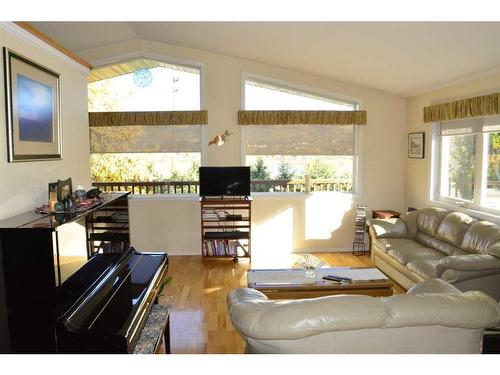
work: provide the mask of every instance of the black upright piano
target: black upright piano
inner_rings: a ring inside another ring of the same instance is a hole
[[[29,212],[0,221],[0,353],[132,353],[136,343],[157,295],[168,266],[168,257],[166,253],[142,253],[129,246],[128,193],[103,193],[102,202],[96,207],[81,213],[49,215]]]

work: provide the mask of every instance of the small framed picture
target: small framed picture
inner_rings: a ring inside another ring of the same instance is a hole
[[[408,158],[424,159],[425,153],[425,132],[418,132],[414,133],[408,133]]]
[[[7,124],[8,162],[14,162],[61,159],[61,139],[59,74],[39,64],[4,47],[3,51]]]
[[[72,180],[73,179],[69,178],[65,180],[58,180],[57,185],[58,183],[57,192],[57,200],[60,201],[64,202],[65,201],[72,196]]]

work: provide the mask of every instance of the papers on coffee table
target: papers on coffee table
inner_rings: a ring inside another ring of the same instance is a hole
[[[345,278],[350,278],[354,282],[363,282],[387,280],[390,279],[376,268],[361,268],[339,267],[333,268],[321,268],[316,271],[316,277],[312,278],[306,277],[303,269],[253,269],[248,271],[247,276],[248,284],[277,284],[284,285],[303,284],[308,282],[313,283],[322,280],[322,277],[327,275],[338,276]]]

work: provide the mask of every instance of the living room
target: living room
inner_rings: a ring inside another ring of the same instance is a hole
[[[456,118],[423,119],[426,108],[481,97],[498,95],[500,56],[494,46],[500,26],[497,22],[454,23],[368,22],[156,22],[139,20],[135,22],[70,22],[41,21],[18,14],[16,18],[30,22],[1,22],[0,41],[12,54],[4,53],[4,70],[17,68],[13,61],[26,59],[59,75],[60,117],[59,159],[18,162],[10,131],[0,133],[1,155],[0,222],[47,204],[48,183],[71,178],[73,187],[112,189],[120,182],[132,182],[127,200],[131,246],[142,253],[167,252],[169,282],[159,300],[170,305],[170,353],[175,354],[243,354],[247,343],[231,319],[226,299],[233,289],[248,287],[248,270],[291,268],[307,254],[315,255],[330,267],[378,267],[393,283],[391,294],[404,295],[412,286],[377,264],[368,239],[378,239],[394,229],[383,227],[384,232],[364,233],[362,255],[352,255],[357,208],[365,206],[368,220],[374,210],[393,210],[406,219],[409,208],[422,209],[438,207],[498,224],[497,188],[487,171],[491,160],[483,158],[467,170],[483,171],[468,178],[469,191],[447,185],[441,162],[450,149],[435,144],[443,137],[439,123]],[[207,259],[203,238],[203,217],[200,213],[201,177],[194,176],[195,189],[191,192],[188,177],[173,178],[174,164],[186,175],[192,165],[204,167],[251,167],[251,234],[240,259]],[[88,102],[99,82],[127,76],[137,79],[134,90],[144,94],[150,84],[163,78],[149,75],[155,68],[195,75],[197,89],[183,103],[187,85],[168,76],[164,104],[151,95],[147,109],[121,106],[103,111],[97,107],[115,94],[113,85],[95,95],[95,110]],[[101,155],[120,154],[126,146],[128,154],[191,153],[196,156],[182,171],[182,159],[168,160],[169,173],[155,180],[152,173],[141,180],[107,179],[97,180]],[[189,112],[200,117],[193,123],[155,124],[173,137],[158,152],[154,133],[141,124],[132,124],[143,133],[138,142],[126,138],[103,120],[89,113],[117,111]],[[243,119],[253,111],[319,111],[337,112],[335,119],[307,124],[308,120],[289,119],[274,124]],[[16,121],[11,109],[2,107],[0,120],[6,124]],[[498,116],[498,98],[494,109],[471,117]],[[16,85],[1,92],[6,103]],[[361,115],[344,121],[347,111]],[[257,173],[259,160],[264,161],[264,172]],[[480,151],[489,156],[482,140]],[[483,280],[473,285],[497,283]],[[321,173],[314,175],[314,162]],[[2,86],[10,87],[4,76]],[[480,134],[496,134],[493,129]],[[447,188],[454,193],[442,194]]]

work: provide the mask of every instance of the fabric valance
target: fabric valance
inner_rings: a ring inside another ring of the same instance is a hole
[[[246,111],[240,110],[238,113],[238,124],[241,125],[366,125],[367,121],[367,111],[292,111],[288,110],[262,111]]]
[[[500,93],[493,93],[495,94],[484,95],[452,102],[428,106],[424,108],[424,122],[435,122],[448,121],[468,118],[498,115],[500,114]]]
[[[89,127],[112,126],[131,126],[138,125],[142,126],[157,125],[203,125],[208,123],[208,110],[201,110],[199,111],[156,111],[134,112],[89,112]]]

